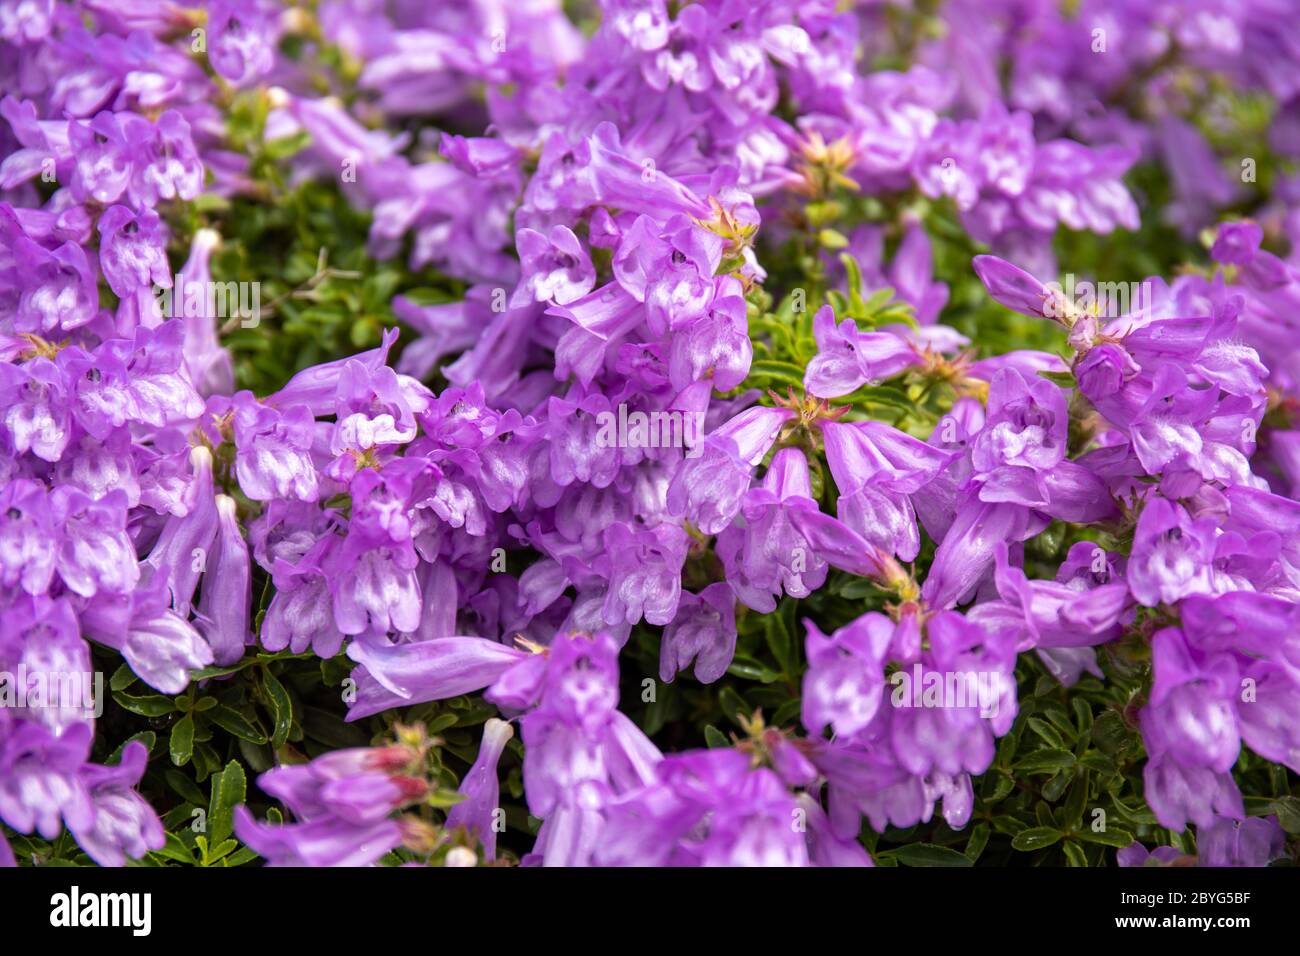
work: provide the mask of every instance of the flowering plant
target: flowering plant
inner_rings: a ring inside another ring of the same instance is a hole
[[[0,863],[363,865],[1263,865],[1296,859],[1300,792],[1300,38],[1285,3],[951,0],[936,5],[732,0],[377,4],[355,0],[0,0]]]

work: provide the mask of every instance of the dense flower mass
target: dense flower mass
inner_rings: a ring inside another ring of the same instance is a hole
[[[1286,2],[982,0],[900,3],[770,0],[473,2],[0,0],[0,864],[66,861],[300,865],[851,866],[998,863],[1260,866],[1300,856],[1300,19]]]

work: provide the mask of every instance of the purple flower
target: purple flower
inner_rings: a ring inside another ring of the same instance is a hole
[[[126,858],[141,859],[150,851],[161,849],[167,841],[162,824],[154,810],[132,787],[138,784],[143,775],[148,757],[147,747],[137,741],[130,741],[123,749],[118,764],[114,766],[86,765],[81,775],[94,808],[94,820],[91,828],[80,827],[69,820],[69,827],[78,843],[96,863],[102,866],[123,866]]]
[[[196,611],[200,624],[200,630],[213,652],[215,663],[224,666],[238,661],[251,638],[250,629],[251,583],[249,553],[237,521],[235,500],[225,495],[216,497],[218,527],[213,553],[206,558],[202,594]]]
[[[62,820],[74,833],[91,831],[96,822],[95,804],[81,771],[90,751],[91,729],[88,724],[76,724],[57,737],[39,723],[19,722],[0,739],[0,820],[22,833],[36,832],[51,841],[59,834]]]
[[[705,441],[702,454],[687,459],[675,474],[667,492],[667,504],[671,513],[685,516],[704,534],[716,534],[728,526],[739,509],[742,497],[749,487],[753,468],[760,462],[776,439],[781,427],[793,416],[791,410],[763,407],[756,407],[743,412],[709,434]]]
[[[213,67],[219,74],[237,86],[242,85],[269,71],[273,63],[277,36],[271,20],[258,0],[213,0],[208,13],[209,57]]]
[[[1201,827],[1197,832],[1198,866],[1251,867],[1267,866],[1271,861],[1285,856],[1286,835],[1275,816],[1263,817],[1250,817],[1243,821],[1225,817],[1217,818],[1211,825]]]
[[[43,484],[19,478],[0,488],[0,583],[11,588],[17,587],[32,595],[43,594],[51,582],[57,560],[59,540],[55,530],[53,514]]]
[[[877,383],[897,375],[910,366],[921,364],[921,358],[907,341],[888,332],[859,333],[855,321],[847,318],[837,326],[833,309],[826,304],[815,314],[813,325],[819,352],[807,365],[804,382],[809,393],[826,399],[846,395],[869,382]]]
[[[668,625],[676,616],[681,595],[681,569],[686,557],[688,536],[679,526],[660,524],[650,529],[634,529],[623,523],[616,523],[604,529],[603,542],[610,561],[611,573],[603,610],[603,621],[612,626],[622,623],[635,624],[643,618],[650,624]]]
[[[1215,523],[1209,517],[1192,520],[1181,506],[1154,495],[1146,504],[1138,520],[1128,571],[1129,586],[1137,601],[1148,606],[1173,602],[1192,594],[1213,593],[1216,587],[1213,563],[1215,552]]]
[[[315,501],[318,495],[318,474],[310,453],[315,435],[315,420],[308,408],[302,405],[294,405],[282,411],[255,401],[247,391],[234,395],[234,431],[237,450],[236,471],[241,490],[252,499],[262,501],[290,497],[305,501]]]
[[[119,488],[96,500],[77,489],[65,485],[55,488],[50,500],[53,520],[61,530],[57,568],[60,578],[71,591],[84,597],[91,597],[100,591],[121,593],[133,590],[140,576],[135,550],[126,532],[127,496]]]
[[[930,483],[955,455],[907,435],[882,423],[869,422],[827,422],[822,425],[827,460],[840,493],[837,503],[839,519],[865,539],[906,561],[914,560],[920,550],[920,537],[910,497]]]
[[[498,805],[499,794],[498,763],[507,743],[514,735],[513,727],[507,722],[490,717],[485,724],[478,754],[473,764],[463,780],[459,791],[466,799],[452,807],[447,816],[448,828],[462,826],[476,835],[483,847],[485,860],[496,859],[496,836],[504,825],[504,812]]]
[[[734,655],[736,638],[735,599],[731,587],[721,581],[709,586],[696,595],[683,591],[674,619],[664,630],[660,658],[660,679],[670,683],[677,673],[685,671],[694,660],[694,675],[701,683],[708,684],[718,680],[724,674]]]
[[[21,271],[23,283],[14,322],[14,329],[46,336],[56,333],[67,333],[90,322],[98,311],[98,292],[93,271],[81,246],[68,241],[51,252],[23,236],[15,246],[14,258]]]
[[[563,305],[571,303],[589,293],[596,282],[596,273],[589,256],[570,228],[556,224],[547,236],[532,229],[522,229],[517,233],[516,242],[521,261],[521,282],[514,294],[511,305],[517,307],[531,301],[552,302]]]
[[[770,612],[775,610],[777,598],[784,592],[794,597],[806,597],[824,582],[829,567],[791,520],[793,512],[817,512],[817,505],[813,498],[807,459],[799,449],[783,448],[774,455],[759,486],[750,489],[743,499],[740,519],[719,534],[715,551],[723,561],[728,583],[739,599],[754,610]]]
[[[155,285],[170,289],[172,280],[165,252],[166,229],[155,212],[149,209],[136,213],[121,205],[115,205],[106,210],[100,217],[97,227],[100,237],[100,265],[111,289],[121,298]]]
[[[422,829],[418,824],[389,816],[397,809],[425,798],[428,784],[404,772],[418,757],[406,746],[333,750],[307,764],[275,767],[258,777],[259,786],[290,809],[299,822],[277,825],[258,823],[243,804],[235,808],[235,832],[239,839],[275,865],[338,866],[363,866],[372,864],[407,839],[416,839]]]

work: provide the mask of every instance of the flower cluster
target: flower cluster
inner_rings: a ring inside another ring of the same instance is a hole
[[[1124,866],[1187,857],[1193,823],[1202,864],[1264,864],[1289,854],[1282,822],[1246,812],[1241,780],[1254,762],[1300,773],[1300,196],[1291,179],[1255,204],[1229,177],[1196,115],[1222,82],[1277,109],[1267,147],[1283,167],[1300,154],[1295,34],[1269,4],[1085,3],[1071,16],[1052,3],[951,1],[892,33],[890,11],[872,3],[600,0],[585,34],[556,2],[295,6],[260,0],[192,4],[0,3],[0,463],[0,822],[50,841],[65,827],[95,862],[114,865],[164,847],[163,821],[195,801],[139,795],[154,736],[117,749],[96,739],[107,666],[115,696],[138,681],[193,728],[202,700],[287,660],[344,681],[342,716],[377,746],[307,744],[320,708],[274,684],[284,727],[263,735],[222,696],[216,712],[291,823],[236,809],[233,835],[271,864],[872,865],[881,835],[923,826],[949,837],[1003,818],[1014,849],[1027,825],[979,807],[1007,797],[1015,772],[1051,773],[1040,807],[1079,792],[1041,826],[1087,864],[1108,844]],[[391,303],[382,336],[323,362],[292,364],[269,395],[247,389],[225,339],[242,320],[270,343],[332,278],[325,266],[260,316],[231,314],[222,245],[254,233],[231,209],[260,209],[291,188],[336,192],[369,223],[365,254],[411,282],[369,277]],[[1172,185],[1160,237],[1181,250],[1134,302],[1078,301],[1054,281],[1058,268],[1105,269],[1091,253],[1149,227],[1133,178],[1140,168]],[[1141,767],[1141,810],[1124,821],[1161,849],[1089,836],[1082,802],[1124,787],[1125,760]],[[694,693],[741,729],[731,740],[680,703]],[[94,701],[37,691],[68,675],[99,686]],[[1134,740],[1098,753],[1100,709]],[[502,765],[526,810],[507,818]],[[1049,746],[1017,760],[1027,727]],[[1073,703],[1052,711],[1039,678]],[[465,753],[449,736],[482,725]],[[762,632],[774,666],[756,660]]]

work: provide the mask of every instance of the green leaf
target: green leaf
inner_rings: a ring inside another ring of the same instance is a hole
[[[834,250],[846,248],[849,244],[849,239],[835,229],[825,228],[819,231],[818,236],[819,243],[825,248]]]
[[[751,362],[749,381],[756,378],[769,380],[769,382],[803,389],[804,369],[791,362],[772,359],[764,359]]]
[[[206,797],[189,776],[173,769],[169,769],[164,773],[164,778],[170,787],[186,801],[198,807],[203,807],[206,802]]]
[[[163,859],[188,865],[193,865],[195,861],[192,853],[178,837],[171,833],[167,833],[165,845],[158,850],[152,851],[153,855],[157,856]]]
[[[232,760],[226,766],[224,770],[213,775],[210,785],[210,797],[207,822],[209,844],[215,846],[220,845],[233,835],[233,810],[235,806],[243,803],[246,798],[246,779],[242,764]]]
[[[855,257],[848,253],[841,253],[839,257],[847,273],[847,287],[849,291],[849,311],[852,316],[865,316],[868,311],[866,304],[861,295],[861,290],[863,283],[861,269]]]
[[[793,601],[786,601],[778,612],[764,616],[764,628],[766,641],[774,656],[787,676],[795,676],[797,659],[794,639],[782,613],[785,605],[793,605]]]
[[[264,144],[263,151],[266,157],[272,160],[282,160],[292,156],[307,146],[312,139],[307,132],[303,131],[291,135],[271,140]]]
[[[728,669],[728,673],[735,676],[751,680],[756,680],[766,684],[776,682],[781,676],[770,668],[749,659],[742,660],[738,655]]]
[[[979,823],[972,829],[971,834],[963,854],[970,859],[972,863],[977,862],[988,842],[991,832],[990,826],[986,823]]]
[[[190,714],[185,714],[173,725],[169,744],[170,758],[175,766],[183,766],[190,761],[193,751],[195,729],[193,719]]]
[[[123,663],[116,670],[110,679],[109,684],[110,690],[115,691],[121,691],[136,681],[137,677],[128,664]]]
[[[364,746],[368,743],[368,735],[356,724],[343,722],[337,715],[320,708],[306,706],[300,716],[304,734],[333,748],[340,748]],[[460,716],[454,713],[442,713],[428,722],[428,733],[438,734],[456,724]]]
[[[736,690],[729,686],[725,686],[718,694],[718,702],[725,716],[738,727],[742,726],[741,719],[748,718],[752,710]]]
[[[1092,727],[1092,740],[1103,753],[1112,756],[1129,746],[1132,739],[1132,735],[1125,725],[1121,716],[1113,711],[1107,711],[1099,716]]]
[[[241,848],[235,853],[222,861],[222,865],[229,867],[239,866],[250,862],[258,857],[258,853],[246,846]]]
[[[142,731],[133,735],[119,745],[105,762],[108,766],[117,764],[126,745],[133,741],[137,741],[143,744],[150,753],[156,743],[156,734],[151,731]]]
[[[1090,789],[1088,772],[1084,771],[1075,776],[1071,785],[1069,794],[1062,810],[1062,821],[1063,825],[1071,828],[1078,825],[1083,816]]]
[[[227,839],[212,848],[206,855],[204,861],[205,865],[211,865],[219,861],[225,857],[238,847],[239,843],[234,839]]]
[[[449,808],[467,799],[467,796],[454,790],[440,789],[428,795],[427,800],[428,805],[435,808],[444,809]]]
[[[211,721],[224,730],[240,738],[259,745],[267,743],[268,739],[266,734],[241,713],[223,705],[219,705],[207,716]]]
[[[1073,754],[1064,750],[1050,749],[1043,749],[1031,753],[1014,764],[1014,769],[1023,773],[1054,773],[1074,766],[1075,758]]]
[[[1062,844],[1062,850],[1069,866],[1074,867],[1088,867],[1088,862],[1084,849],[1074,842],[1067,841]]]
[[[1078,761],[1080,766],[1107,775],[1115,773],[1118,768],[1112,759],[1099,751],[1089,749]]]
[[[1058,830],[1047,827],[1033,827],[1020,832],[1011,840],[1013,848],[1026,852],[1035,851],[1053,845],[1061,839],[1062,833]]]
[[[730,746],[728,739],[713,725],[709,724],[704,727],[704,735],[707,746],[712,749],[725,748]]]
[[[1070,372],[1060,372],[1044,370],[1039,370],[1037,374],[1065,389],[1071,389],[1077,387],[1077,383],[1074,374]]]
[[[1122,849],[1134,843],[1134,835],[1127,831],[1109,828],[1103,831],[1095,832],[1089,826],[1075,832],[1072,838],[1083,841]]]
[[[272,748],[278,750],[287,740],[292,724],[293,713],[291,700],[284,686],[269,670],[265,668],[262,675],[263,685],[273,718],[274,724],[271,740]]]
[[[174,712],[176,708],[171,698],[157,695],[132,696],[122,692],[114,692],[112,697],[120,706],[134,714],[146,717],[158,717]]]
[[[1285,832],[1292,834],[1300,833],[1300,798],[1292,796],[1286,796],[1273,801],[1272,810],[1277,815],[1279,823]]]
[[[973,865],[973,860],[966,855],[949,848],[933,844],[921,843],[912,843],[892,851],[897,860],[904,865],[912,867],[968,867]]]
[[[1045,721],[1035,717],[1027,718],[1027,726],[1051,747],[1061,750],[1068,749],[1065,741],[1059,732],[1050,724]]]

